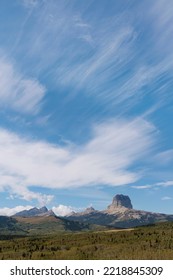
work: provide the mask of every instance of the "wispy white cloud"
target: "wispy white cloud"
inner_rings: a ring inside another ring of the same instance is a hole
[[[53,212],[58,216],[65,216],[71,213],[72,212],[78,212],[83,210],[82,208],[78,208],[70,206],[62,205],[60,203],[60,205],[52,207]]]
[[[8,207],[0,208],[0,215],[9,216],[11,216],[17,213],[18,212],[25,210],[28,210],[32,208],[34,206],[31,206],[27,205],[29,206],[18,206],[11,208]]]
[[[173,181],[161,181],[163,182],[158,182],[151,184],[141,185],[131,186],[131,188],[138,189],[151,189],[151,188],[156,190],[158,189],[154,187],[168,187],[173,186]]]
[[[165,200],[171,200],[172,198],[173,197],[165,196],[160,199]]]
[[[157,40],[157,52],[160,49],[161,52],[165,54],[165,56],[172,56],[172,51],[171,42],[173,42],[172,36],[173,28],[172,23],[171,25],[173,18],[173,9],[171,1],[157,0],[159,1],[153,1],[152,6],[151,4],[150,14],[152,18],[153,22],[152,23],[152,28],[154,29],[154,33],[155,37]]]
[[[144,50],[138,43],[139,31],[134,22],[131,18],[136,18],[138,25],[145,23],[137,17],[132,16],[130,11],[124,10],[124,13],[119,13],[114,16],[104,17],[98,17],[100,12],[93,14],[89,9],[88,5],[84,5],[79,9],[74,8],[73,4],[69,5],[65,2],[49,1],[43,1],[25,0],[21,2],[29,9],[33,8],[33,13],[20,32],[22,41],[21,52],[25,52],[25,63],[32,60],[32,71],[36,76],[41,75],[45,77],[49,77],[52,86],[57,89],[57,93],[65,87],[70,88],[70,99],[77,94],[83,92],[89,96],[91,95],[98,99],[106,105],[116,107],[121,105],[124,110],[132,107],[141,102],[141,99],[150,95],[154,96],[155,100],[154,105],[164,99],[162,94],[165,89],[165,87],[171,83],[167,81],[166,85],[158,86],[156,90],[151,87],[162,79],[166,73],[173,69],[173,65],[168,56],[169,55],[162,56],[155,60],[151,58],[163,49],[160,45],[160,37],[157,33],[157,45],[149,40],[150,46],[146,47],[145,53],[140,54]],[[150,4],[150,9],[147,9],[147,18],[150,17],[151,27],[151,31],[153,38],[157,32],[155,25],[159,16],[159,30],[163,29],[162,36],[166,33],[166,28],[171,25],[171,17],[168,4],[164,5],[163,1],[160,0],[155,3]],[[24,27],[29,32],[23,32]],[[131,11],[136,13],[135,7]],[[89,16],[86,18],[86,11]],[[167,21],[166,14],[169,14]],[[164,13],[162,15],[162,5]],[[145,40],[141,45],[145,45]],[[142,5],[139,11],[143,9]]]
[[[35,79],[23,77],[23,75],[18,72],[15,68],[13,64],[8,61],[3,61],[5,60],[0,59],[0,106],[4,108],[12,109],[19,112],[26,113],[30,113],[34,114],[38,112],[40,108],[42,101],[46,91],[45,87],[39,83],[39,81]]]
[[[169,149],[171,150],[168,150],[161,152],[155,156],[155,160],[161,165],[166,165],[171,163],[172,161],[173,163],[173,149]]]
[[[145,6],[146,14],[146,18],[150,20],[151,27],[148,34],[154,39],[143,40],[140,47],[139,42],[141,34],[139,32],[139,26],[145,24],[145,20],[138,16],[136,12],[135,6],[129,10],[119,13],[114,16],[104,17],[100,17],[99,12],[92,13],[89,5],[84,4],[78,9],[68,2],[60,1],[57,6],[57,1],[45,1],[23,0],[22,2],[26,8],[33,9],[33,14],[28,14],[26,21],[19,32],[22,43],[17,46],[21,53],[25,52],[24,64],[28,65],[28,61],[32,61],[32,72],[36,76],[41,75],[49,78],[51,86],[57,89],[57,95],[65,87],[70,88],[70,98],[82,92],[93,96],[101,101],[106,105],[117,107],[121,104],[123,109],[132,107],[141,102],[142,98],[154,96],[154,105],[158,102],[162,103],[164,98],[163,94],[171,83],[168,79],[163,85],[162,81],[167,73],[171,74],[173,67],[173,60],[169,58],[172,52],[171,45],[167,43],[172,33],[172,8],[169,0],[166,4],[161,0],[155,1],[149,4],[145,3],[138,6],[139,12],[143,11],[143,5]],[[148,38],[146,30],[141,27],[142,36]],[[168,53],[163,50],[167,47],[171,49]],[[157,85],[157,89],[153,88]]]
[[[163,182],[160,182],[155,185],[160,186],[166,187],[173,186],[173,181],[167,181]]]
[[[70,56],[68,66],[65,61],[65,63],[61,64],[61,67],[58,67],[55,73],[57,74],[59,84],[64,86],[67,85],[71,85],[75,92],[83,88],[88,95],[94,95],[103,99],[111,99],[114,95],[114,98],[118,97],[115,91],[115,86],[111,85],[111,80],[118,77],[121,70],[123,71],[123,66],[127,63],[128,59],[129,49],[133,41],[134,37],[134,33],[133,29],[129,26],[126,27],[123,27],[116,31],[116,34],[112,33],[112,34],[106,32],[102,34],[102,40],[96,42],[96,46],[94,49],[94,54],[90,58],[84,59],[79,59],[79,55],[75,53]],[[63,55],[65,56],[65,52]]]
[[[6,191],[10,194],[8,198],[10,199],[14,199],[19,198],[23,199],[27,201],[37,200],[40,206],[43,206],[50,203],[54,197],[53,195],[47,195],[43,193],[30,191],[27,187],[28,187],[27,183],[25,181],[24,177],[21,176],[24,176],[18,173],[14,174],[9,171],[4,169],[3,171],[1,168],[0,177],[1,181],[0,186],[0,192],[2,192]],[[12,158],[11,158],[12,161],[14,159]],[[1,163],[0,166],[2,167]],[[10,161],[10,157],[9,160]]]
[[[21,0],[22,4],[27,8],[32,8],[37,6],[39,1],[37,0]]]
[[[124,72],[126,67],[133,57],[131,50],[133,44],[136,37],[136,33],[132,26],[127,19],[126,15],[123,14],[105,19],[99,17],[99,22],[92,17],[84,20],[85,10],[85,4],[81,11],[69,7],[66,3],[59,3],[58,8],[56,1],[46,1],[43,5],[38,7],[35,11],[37,18],[35,26],[32,21],[27,27],[29,30],[29,40],[26,45],[24,43],[21,47],[25,49],[26,58],[31,59],[35,58],[35,63],[33,70],[36,74],[40,73],[47,76],[59,87],[71,87],[72,91],[74,95],[83,90],[88,94],[91,94],[104,100],[112,97],[117,98],[115,86],[111,85],[113,80],[118,79],[121,71]],[[26,38],[24,34],[23,40]]]
[[[151,185],[142,185],[140,186],[131,186],[131,188],[138,189],[149,189],[153,186]]]
[[[113,120],[109,122],[97,125],[94,128],[92,137],[87,143],[80,146],[70,145],[63,147],[44,142],[26,139],[8,131],[0,129],[0,170],[0,184],[1,188],[8,189],[11,193],[16,194],[20,197],[27,200],[36,199],[42,201],[46,200],[50,201],[53,197],[45,196],[29,190],[29,186],[38,186],[50,188],[73,188],[92,185],[106,184],[112,186],[119,186],[135,182],[142,174],[131,170],[134,165],[142,161],[145,157],[151,153],[154,142],[154,138],[155,128],[149,123],[141,119],[137,119],[131,121],[119,120],[118,122]]]
[[[90,29],[91,26],[82,18],[81,13],[73,10],[72,6],[64,2],[59,2],[57,6],[57,1],[35,1],[34,3],[38,4],[33,11],[33,16],[25,27],[26,30],[29,30],[29,34],[27,38],[23,32],[23,40],[27,41],[19,47],[22,52],[25,50],[26,60],[31,59],[33,64],[33,72],[37,74],[40,73],[49,76],[54,82],[59,78],[56,70],[60,68],[64,65],[69,66],[75,69],[75,65],[71,65],[82,55],[87,55],[88,47],[90,51],[93,44],[93,38]],[[83,44],[82,48],[79,46]]]

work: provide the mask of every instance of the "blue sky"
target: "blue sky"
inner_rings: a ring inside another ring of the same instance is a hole
[[[98,1],[62,0],[2,0],[0,6],[0,185],[0,214],[9,215],[21,209],[37,206],[46,205],[58,214],[64,214],[72,210],[80,210],[91,205],[97,209],[105,209],[110,203],[114,195],[118,193],[129,195],[135,208],[158,212],[173,213],[173,127],[172,123],[173,109],[172,89],[173,85],[173,41],[172,32],[173,10],[172,1],[154,0],[139,1],[103,0]]]

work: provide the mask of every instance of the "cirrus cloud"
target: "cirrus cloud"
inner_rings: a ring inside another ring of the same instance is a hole
[[[133,169],[136,163],[139,167],[141,161],[151,153],[154,141],[155,128],[148,122],[141,119],[136,119],[131,121],[123,120],[112,120],[108,122],[96,125],[93,129],[92,137],[88,142],[79,146],[70,144],[64,147],[41,141],[34,141],[31,139],[27,139],[1,128],[0,131],[0,185],[1,191],[7,189],[12,193],[26,200],[36,199],[41,201],[47,199],[49,202],[53,197],[33,192],[30,191],[29,187],[38,187],[55,189],[72,188],[87,186],[99,185],[119,186],[135,182],[140,178],[141,174]]]
[[[3,59],[0,59],[0,106],[4,108],[9,108],[21,113],[30,113],[35,114],[40,110],[40,106],[43,98],[46,92],[46,88],[42,85],[41,85],[37,79],[27,78],[25,77],[17,71],[12,63]]]

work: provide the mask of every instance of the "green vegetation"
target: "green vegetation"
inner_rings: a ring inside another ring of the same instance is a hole
[[[50,216],[22,217],[18,217],[12,218],[10,217],[0,216],[0,239],[2,235],[7,236],[22,236],[34,236],[34,235],[38,236],[43,236],[51,233],[53,235],[66,232],[73,232],[97,230],[104,230],[112,227],[101,226],[99,225],[88,224],[80,222],[70,221],[66,219],[54,216]]]
[[[92,259],[173,259],[173,222],[167,222],[151,226],[142,227],[130,230],[123,230],[119,231],[115,230],[103,231],[96,231],[72,233],[65,233],[59,232],[59,234],[40,236],[30,236],[26,237],[18,236],[1,236],[0,245],[0,259],[70,259],[75,260],[79,259],[83,260]],[[2,240],[7,238],[9,240]]]

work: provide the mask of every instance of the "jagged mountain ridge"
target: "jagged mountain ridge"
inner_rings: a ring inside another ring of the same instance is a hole
[[[100,211],[96,210],[92,207],[85,208],[85,211],[76,213],[74,212],[63,217],[69,221],[83,223],[85,228],[87,224],[103,226],[107,227],[124,228],[134,227],[136,226],[152,224],[158,222],[169,221],[173,221],[173,215],[169,215],[160,213],[156,213],[139,210],[133,209],[133,206],[129,197],[121,194],[117,194],[117,195],[113,197],[112,204],[108,205],[107,209]],[[37,219],[32,219],[41,217],[53,217],[57,218],[62,219],[62,218],[57,217],[53,211],[48,209],[44,206],[45,207],[39,208],[35,207],[31,209],[22,211],[17,213],[12,217],[16,218],[19,221],[26,222],[28,217],[28,222],[35,223],[41,220]],[[20,217],[25,219],[21,220],[20,221]],[[44,222],[44,218],[42,221]]]
[[[71,221],[64,217],[60,217],[56,216],[52,210],[48,210],[45,206],[41,208],[34,207],[28,210],[21,211],[10,217],[4,216],[0,216],[0,239],[4,238],[17,235],[20,236],[40,235],[55,234],[59,232],[74,232],[79,231],[102,230],[106,230],[112,227],[108,227],[97,225],[91,224],[75,221]],[[94,209],[88,207],[88,212],[90,212]]]
[[[160,213],[156,213],[139,210],[133,209],[131,201],[129,197],[121,194],[117,194],[119,195],[114,196],[111,204],[107,208],[106,210],[99,211],[94,209],[91,211],[87,211],[87,208],[85,211],[77,213],[72,213],[66,217],[70,220],[78,221],[87,223],[110,226],[126,228],[144,225],[152,224],[158,222],[169,221],[173,221],[173,215],[169,215]]]
[[[28,210],[25,210],[18,212],[14,215],[12,216],[15,217],[28,217],[43,216],[56,216],[54,212],[52,210],[48,210],[46,206],[44,206],[40,208],[35,207]]]

